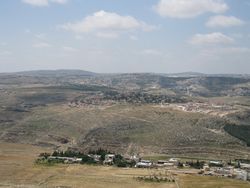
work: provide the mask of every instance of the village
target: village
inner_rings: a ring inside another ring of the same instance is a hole
[[[52,165],[60,163],[65,164],[81,164],[98,165],[102,165],[113,166],[123,168],[134,168],[157,169],[162,169],[166,171],[172,175],[169,181],[174,181],[173,175],[183,174],[187,174],[203,176],[212,176],[230,178],[246,181],[250,181],[250,160],[236,159],[228,162],[219,160],[205,160],[201,161],[197,160],[190,160],[178,158],[170,158],[167,160],[152,160],[144,159],[138,155],[125,155],[115,154],[107,151],[107,150],[100,149],[96,151],[91,151],[87,154],[81,153],[82,152],[68,151],[63,152],[61,151],[56,151],[51,154],[47,153],[41,153],[36,161],[36,164],[41,164]]]
[[[238,111],[239,109],[238,110],[235,106],[224,104],[218,104],[207,102],[188,102],[186,103],[181,103],[163,104],[160,106],[164,107],[168,107],[177,110],[179,110],[187,112],[193,112],[206,114],[218,116],[223,117],[227,115]]]
[[[183,98],[176,97],[172,96],[162,95],[155,95],[147,93],[135,92],[120,93],[114,92],[93,92],[91,93],[85,93],[85,94],[81,96],[76,98],[68,103],[68,106],[73,107],[80,107],[107,106],[111,106],[117,104],[126,104],[124,103],[131,104],[138,104],[136,105],[145,104],[161,104],[178,103],[182,103],[187,101]]]
[[[111,106],[119,104],[134,104],[138,105],[145,104],[150,104],[159,106],[163,108],[167,108],[189,112],[207,114],[222,117],[226,116],[226,115],[234,113],[240,110],[236,105],[232,105],[216,102],[211,102],[201,101],[203,102],[188,101],[187,99],[170,96],[162,95],[156,95],[145,93],[138,93],[134,92],[126,93],[115,93],[117,92],[111,93],[105,93],[86,93],[83,95],[76,98],[68,103],[68,107],[75,107],[79,108],[84,107],[84,108],[99,107]]]

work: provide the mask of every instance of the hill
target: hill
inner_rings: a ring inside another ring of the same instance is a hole
[[[102,147],[114,151],[130,154],[134,153],[147,154],[163,154],[194,157],[223,158],[250,158],[249,141],[250,79],[244,76],[240,77],[218,77],[202,75],[193,77],[172,77],[155,74],[98,74],[74,70],[61,70],[57,71],[44,71],[4,74],[0,74],[0,141],[4,142],[25,143],[62,150],[67,148],[85,150]]]

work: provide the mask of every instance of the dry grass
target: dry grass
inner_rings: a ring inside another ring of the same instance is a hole
[[[49,152],[47,149],[28,145],[0,143],[0,187],[5,187],[9,188],[13,187],[24,188],[29,188],[44,187],[48,188],[53,187],[60,187],[67,188],[71,187],[80,188],[136,188],[175,188],[178,186],[174,183],[150,183],[137,181],[134,177],[148,175],[153,172],[146,169],[126,169],[110,167],[100,166],[76,165],[57,165],[48,167],[39,165],[34,165],[34,161],[40,152]],[[226,178],[206,177],[186,175],[178,175],[179,188],[249,188],[250,184],[246,182],[228,179]]]
[[[47,151],[46,149],[27,145],[1,143],[0,146],[0,187],[70,187],[74,187],[78,188],[82,187],[91,188],[123,188],[127,187],[131,188],[135,187],[148,188],[154,187],[155,188],[174,188],[177,186],[173,183],[152,183],[140,182],[132,178],[138,176],[149,175],[148,170],[142,169],[124,169],[111,167],[99,166],[77,165],[58,165],[50,167],[35,165],[33,163],[38,154],[38,153]]]
[[[181,188],[248,188],[250,187],[250,183],[238,180],[231,179],[219,177],[201,176],[196,176],[186,175],[182,175],[184,176],[180,176],[180,179],[179,184]]]

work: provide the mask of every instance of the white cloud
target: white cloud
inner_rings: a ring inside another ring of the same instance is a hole
[[[52,46],[48,43],[44,42],[41,42],[33,44],[33,47],[36,48],[47,48]]]
[[[219,16],[214,16],[210,18],[206,24],[207,27],[225,27],[240,26],[244,24],[244,21],[240,20],[240,19],[233,16],[229,16],[217,15]]]
[[[61,4],[65,4],[69,1],[67,0],[50,0],[51,2]]]
[[[158,56],[162,55],[162,52],[158,50],[154,49],[146,49],[141,52],[141,53],[145,55],[152,55],[150,56],[154,55],[152,56]]]
[[[22,2],[35,6],[48,6],[49,4],[48,0],[22,0]]]
[[[110,12],[106,12],[102,10],[102,11],[95,12],[95,13],[91,15],[86,17],[81,21],[76,22],[72,23],[72,22],[59,26],[59,27],[64,29],[68,31],[71,31],[75,33],[95,33],[96,36],[108,38],[114,38],[124,32],[131,32],[136,30],[149,31],[150,31],[156,28],[155,26],[152,26],[140,21],[135,18],[131,16],[122,16],[116,13]]]
[[[192,44],[196,45],[211,44],[224,44],[233,43],[234,41],[234,39],[221,33],[217,32],[216,33],[204,34],[197,34],[193,36],[189,42]]]
[[[97,35],[95,36],[102,38],[113,39],[117,39],[119,36],[119,34],[115,32],[99,32],[95,34]]]
[[[49,6],[50,3],[65,4],[69,1],[67,0],[22,0],[23,3],[29,4],[33,6],[43,7],[44,6]]]
[[[229,8],[227,4],[222,0],[160,0],[158,4],[154,7],[157,13],[162,16],[164,17],[181,18],[192,18],[197,16],[208,12],[217,13],[222,13],[226,11]]]

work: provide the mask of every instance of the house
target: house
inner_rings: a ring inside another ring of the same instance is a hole
[[[185,163],[184,162],[183,167],[188,168],[190,168],[190,165]]]
[[[75,162],[79,163],[82,162],[82,158],[75,158]]]
[[[209,166],[215,166],[222,167],[223,165],[222,161],[209,161]]]
[[[165,165],[169,162],[168,161],[162,160],[158,160],[156,166],[158,167],[162,167],[167,166]]]
[[[175,158],[170,158],[169,161],[171,163],[173,163],[177,165],[179,161],[179,159]]]
[[[105,157],[105,161],[104,159],[103,164],[105,164],[112,165],[114,162],[115,155],[113,154],[106,154]]]
[[[138,162],[139,162],[140,158],[138,155],[132,155],[131,157],[130,155],[130,160],[132,160]]]
[[[139,161],[138,163],[136,163],[135,167],[140,168],[148,168],[152,166],[152,162],[148,160],[143,160]]]
[[[101,155],[99,155],[90,154],[87,156],[91,158],[96,162],[100,162]]]
[[[55,156],[51,156],[47,158],[50,159],[57,159],[62,160],[66,163],[78,163],[82,162],[82,158],[70,157],[63,157]]]
[[[235,177],[237,179],[247,181],[248,177],[248,172],[246,170],[238,169],[234,171]]]
[[[217,173],[219,175],[223,176],[232,177],[232,176],[234,172],[234,168],[232,167],[219,167],[221,168],[217,168],[215,169],[215,173]]]
[[[240,163],[240,167],[241,169],[250,170],[250,164],[244,163]]]
[[[137,155],[123,155],[124,159],[128,162],[135,161],[135,162],[139,162],[140,161],[140,157]]]
[[[171,167],[175,166],[175,163],[163,160],[158,160],[156,164],[157,167]]]
[[[204,164],[203,169],[203,171],[210,171],[210,168],[208,164]]]

